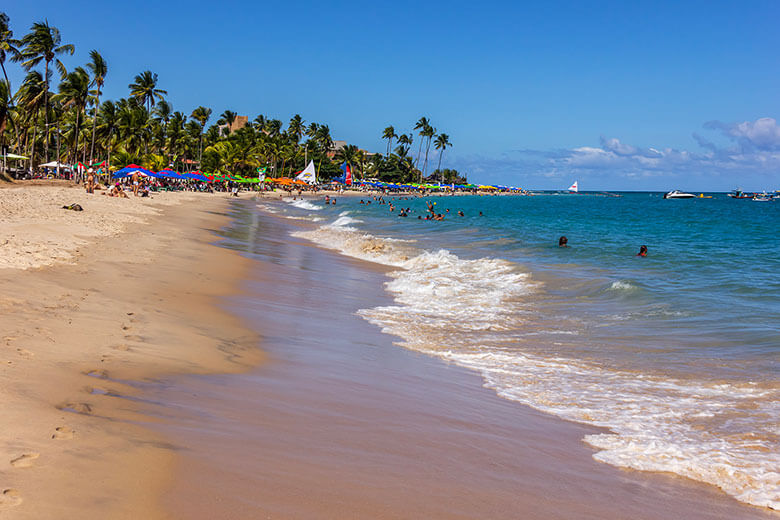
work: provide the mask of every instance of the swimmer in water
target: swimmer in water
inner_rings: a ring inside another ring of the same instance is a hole
[[[568,241],[567,237],[565,236],[561,236],[559,239],[559,247],[568,247],[567,243]]]
[[[642,257],[646,257],[647,255],[648,249],[646,245],[641,245],[640,248],[639,252],[636,256]]]

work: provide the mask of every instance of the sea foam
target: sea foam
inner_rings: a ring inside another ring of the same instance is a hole
[[[354,227],[361,222],[343,213],[334,223],[294,234],[351,256],[399,268],[390,273],[386,288],[394,296],[394,305],[360,310],[358,314],[388,333],[401,338],[401,345],[480,372],[487,386],[501,396],[566,419],[608,428],[610,433],[587,435],[585,441],[599,450],[593,458],[609,464],[641,470],[667,471],[715,485],[743,502],[780,510],[780,454],[776,424],[780,423],[780,389],[770,386],[675,379],[664,375],[617,370],[591,360],[527,352],[520,345],[521,338],[538,333],[537,300],[543,296],[543,286],[515,263],[493,258],[463,259],[446,250],[424,251],[409,244],[373,236]],[[633,291],[639,288],[627,281],[615,281],[608,290]],[[579,331],[559,330],[560,334],[576,335]]]

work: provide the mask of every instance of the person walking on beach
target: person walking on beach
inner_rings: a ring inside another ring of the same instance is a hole
[[[139,184],[139,176],[137,171],[132,174],[132,178],[133,187],[132,189],[134,196],[138,196]]]
[[[87,174],[86,192],[91,194],[94,193],[95,185],[95,181],[94,174],[92,168],[89,168]]]
[[[648,249],[646,245],[641,245],[640,248],[639,252],[636,256],[642,257],[646,257],[647,255]]]

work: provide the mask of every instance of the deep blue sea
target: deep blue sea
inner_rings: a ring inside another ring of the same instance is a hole
[[[710,194],[713,198],[665,201],[660,193],[620,193],[618,198],[591,194],[519,196],[447,196],[409,199],[392,196],[337,197],[337,204],[325,204],[323,199],[259,198],[258,209],[301,221],[307,228],[294,235],[349,255],[392,267],[384,288],[394,297],[395,305],[361,310],[359,315],[399,338],[398,345],[476,370],[497,394],[569,420],[606,427],[610,431],[585,437],[601,462],[642,470],[669,471],[718,486],[743,502],[780,509],[780,263],[776,241],[780,219],[780,203],[732,199],[723,194]],[[446,218],[442,221],[424,221],[427,200]],[[560,236],[567,236],[569,248],[557,247]],[[648,247],[647,257],[635,256],[642,244]],[[402,207],[410,209],[407,217],[398,216]]]

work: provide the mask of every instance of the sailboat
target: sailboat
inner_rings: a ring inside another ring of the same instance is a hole
[[[573,184],[568,188],[569,193],[578,193],[578,181],[575,180]]]
[[[316,173],[313,160],[311,160],[305,169],[298,173],[298,174],[294,179],[303,181],[309,184],[317,184]]]

